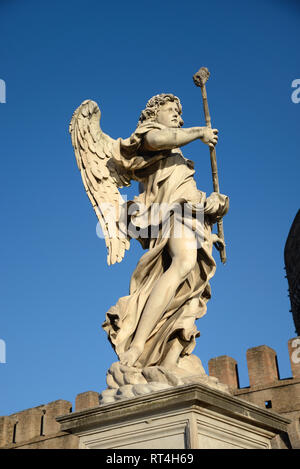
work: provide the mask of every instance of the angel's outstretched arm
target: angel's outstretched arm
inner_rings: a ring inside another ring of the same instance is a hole
[[[205,127],[193,127],[185,129],[177,128],[167,128],[159,130],[156,129],[148,132],[145,136],[144,141],[144,147],[146,150],[155,151],[173,149],[183,146],[197,139],[199,139],[210,146],[215,146],[218,140],[218,130]]]

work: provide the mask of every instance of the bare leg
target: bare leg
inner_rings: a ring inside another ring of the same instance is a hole
[[[171,369],[177,365],[177,362],[183,349],[183,346],[178,339],[179,338],[176,338],[171,341],[170,347],[161,365],[162,366],[166,368]]]
[[[171,265],[156,283],[149,297],[140,319],[134,339],[129,350],[120,356],[121,363],[125,365],[132,366],[137,360],[143,351],[147,338],[166,310],[168,306],[174,297],[177,289],[184,281],[195,266],[197,259],[196,239],[191,237],[183,238],[176,238],[172,236],[168,243],[169,252],[172,259]]]

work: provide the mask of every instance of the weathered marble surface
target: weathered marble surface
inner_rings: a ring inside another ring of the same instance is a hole
[[[282,449],[290,447],[287,432],[287,426],[290,421],[279,415],[202,384],[189,384],[159,391],[129,399],[62,416],[57,419],[60,424],[62,430],[78,436],[80,442],[78,446],[82,449],[234,449],[265,449],[278,448]]]
[[[212,232],[214,224],[219,222],[228,210],[228,197],[215,192],[208,196],[197,188],[194,176],[194,163],[183,156],[181,148],[195,140],[201,140],[213,150],[218,140],[218,130],[207,127],[183,128],[182,107],[178,98],[171,94],[161,94],[151,98],[142,112],[136,129],[128,139],[113,139],[102,131],[99,124],[101,113],[97,104],[91,100],[84,101],[74,113],[70,125],[70,131],[77,162],[85,189],[100,222],[108,252],[108,265],[122,260],[133,239],[137,239],[146,251],[138,263],[131,277],[129,293],[107,311],[103,326],[119,359],[118,363],[112,365],[107,374],[108,389],[102,393],[103,402],[125,396],[137,395],[158,389],[185,384],[189,382],[205,382],[214,387],[223,387],[214,380],[206,376],[199,359],[191,355],[195,345],[195,340],[200,334],[194,322],[206,313],[206,305],[211,296],[210,280],[215,273],[216,265],[212,252],[214,244],[219,250],[223,240]],[[124,201],[119,191],[119,187],[128,186],[133,179],[140,183],[140,194],[131,201]],[[154,218],[153,209],[157,210]]]

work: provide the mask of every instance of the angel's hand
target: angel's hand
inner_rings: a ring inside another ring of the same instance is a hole
[[[217,144],[218,140],[218,129],[212,129],[208,127],[203,127],[202,130],[202,136],[200,136],[200,138],[204,143],[208,145],[212,148]]]

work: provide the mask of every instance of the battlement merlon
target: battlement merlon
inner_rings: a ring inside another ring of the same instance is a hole
[[[259,387],[270,387],[275,384],[285,380],[280,380],[276,352],[271,348],[265,345],[251,348],[247,350],[247,362],[250,388]],[[208,363],[209,375],[218,378],[222,383],[227,384],[232,391],[239,389],[238,365],[235,359],[226,355],[210,359]],[[292,379],[300,379],[300,337],[296,337],[288,340],[288,348],[292,373]]]

